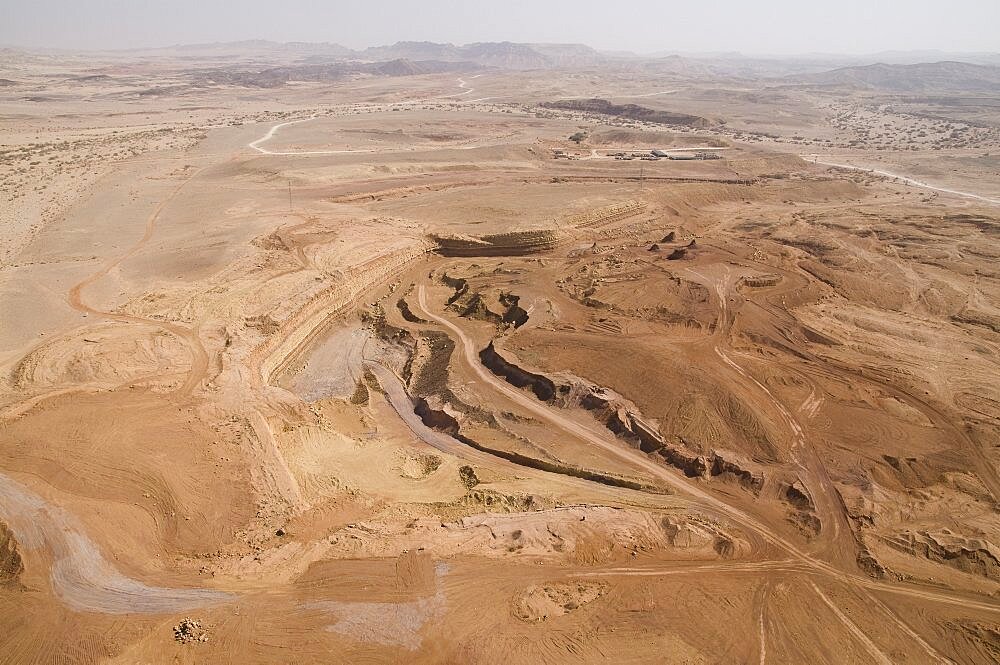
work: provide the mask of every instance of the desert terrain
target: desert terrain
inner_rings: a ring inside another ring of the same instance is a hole
[[[848,66],[605,57],[583,46],[398,44],[364,51],[259,42],[139,51],[74,54],[3,50],[0,69],[0,663],[988,663],[1000,655],[1000,66],[954,62]]]

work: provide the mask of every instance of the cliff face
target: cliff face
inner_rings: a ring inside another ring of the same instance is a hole
[[[595,113],[655,123],[703,128],[717,124],[706,118],[699,116],[652,109],[634,104],[617,105],[603,99],[593,98],[580,100],[563,100],[544,103],[540,105],[547,108]]]
[[[552,380],[542,375],[529,372],[506,360],[496,351],[492,342],[480,352],[480,361],[495,374],[502,377],[509,383],[519,388],[529,388],[539,400],[548,402],[553,400],[556,395],[556,385]]]
[[[479,353],[482,364],[515,387],[528,389],[540,400],[562,407],[582,407],[612,433],[644,453],[656,455],[655,459],[675,468],[687,476],[731,482],[755,496],[760,496],[765,484],[765,476],[763,468],[738,454],[720,449],[713,449],[706,454],[691,450],[683,440],[669,441],[662,436],[657,422],[642,415],[634,403],[612,390],[572,375],[562,374],[551,377],[525,369],[503,356],[492,342]],[[787,501],[802,513],[813,519],[815,509],[808,495],[797,485],[788,485]]]
[[[532,231],[516,231],[508,233],[479,236],[432,235],[431,240],[437,244],[436,252],[446,256],[512,256],[535,253],[553,248],[559,240],[557,233],[551,230],[534,230]]]

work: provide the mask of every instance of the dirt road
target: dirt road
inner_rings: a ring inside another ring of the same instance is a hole
[[[616,441],[609,441],[587,428],[570,420],[498,378],[480,363],[474,341],[455,324],[431,311],[427,304],[425,287],[419,284],[417,292],[418,315],[443,326],[456,336],[461,345],[465,362],[478,378],[539,418],[592,444],[599,447],[647,472],[675,488],[680,492],[695,499],[704,506],[759,534],[763,538],[803,563],[813,574],[860,588],[864,594],[869,590],[897,593],[917,598],[959,605],[1000,614],[1000,604],[980,601],[964,595],[883,582],[842,570],[803,551],[748,514],[681,479],[651,460],[645,459]],[[882,605],[885,615],[904,632],[913,633],[894,613]],[[922,645],[936,659],[941,660],[925,641]],[[669,568],[659,571],[666,574],[675,569]]]
[[[941,187],[899,174],[877,169],[827,161],[819,159],[820,155],[810,154],[804,154],[800,156],[814,163],[829,166],[877,175],[901,181],[912,186],[950,194],[995,205],[1000,205],[1000,199],[992,198],[969,192]]]
[[[72,287],[67,294],[67,300],[70,306],[81,312],[98,316],[105,319],[127,323],[141,323],[161,328],[183,339],[189,345],[191,356],[191,367],[186,380],[178,389],[177,393],[183,396],[190,395],[206,375],[208,366],[208,355],[198,333],[198,325],[190,328],[159,320],[99,310],[86,304],[82,297],[85,289],[102,279],[145,246],[153,236],[160,218],[167,205],[178,196],[183,189],[205,169],[201,168],[194,172],[175,187],[167,197],[161,201],[147,219],[143,235],[128,251],[107,263],[100,269]]]
[[[174,589],[150,586],[123,574],[103,556],[96,544],[86,535],[78,521],[61,508],[49,504],[42,498],[8,476],[0,473],[0,516],[6,521],[23,547],[30,551],[48,551],[52,559],[50,578],[54,592],[68,607],[81,612],[100,612],[110,614],[161,614],[188,610],[233,600],[234,596],[219,591],[204,589]]]

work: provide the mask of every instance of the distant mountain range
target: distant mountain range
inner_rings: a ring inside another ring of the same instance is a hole
[[[329,42],[277,42],[266,40],[244,40],[240,41],[185,44],[163,47],[129,49],[118,51],[99,52],[103,55],[113,55],[120,54],[132,57],[196,57],[200,59],[226,58],[282,60],[291,58],[297,60],[313,58],[334,59],[355,57],[355,51],[338,44]]]
[[[372,62],[403,60],[414,62],[430,61],[471,63],[484,67],[494,67],[508,69],[539,69],[555,67],[575,67],[605,62],[613,57],[581,44],[536,44],[505,42],[483,42],[458,46],[450,43],[404,41],[385,46],[370,47],[362,50],[353,50],[335,43],[279,43],[262,40],[185,45],[156,49],[146,49],[131,52],[137,54],[209,57],[237,57],[252,59],[281,57],[307,61],[354,60]]]
[[[261,69],[247,66],[238,66],[196,70],[191,74],[197,82],[263,88],[276,88],[293,81],[306,82],[333,82],[343,80],[353,75],[364,74],[393,77],[450,72],[462,72],[480,69],[475,63],[426,60],[416,62],[404,59],[396,59],[388,61],[362,62],[350,60],[318,64],[291,64]]]
[[[744,56],[738,53],[686,55],[660,54],[645,56],[621,52],[602,52],[583,44],[559,44],[500,42],[483,42],[461,45],[423,41],[401,41],[391,45],[355,50],[333,43],[279,43],[261,40],[239,42],[189,45],[145,51],[151,53],[217,58],[238,57],[249,60],[284,58],[285,62],[321,64],[336,61],[384,62],[399,61],[413,63],[417,74],[425,66],[431,71],[441,70],[443,63],[462,63],[464,67],[473,66],[518,70],[570,68],[616,64],[638,66],[649,72],[660,72],[695,78],[721,77],[787,79],[801,84],[858,86],[891,91],[914,91],[973,87],[980,90],[996,83],[1000,54],[981,53],[960,55],[934,51],[920,52],[887,52],[870,56],[841,56],[822,54],[798,56]]]
[[[517,44],[509,42],[491,43],[479,43],[462,46],[429,42],[399,42],[391,46],[374,47],[366,49],[358,54],[362,58],[372,60],[405,59],[417,61],[422,60],[435,60],[448,62],[465,61],[485,66],[509,69],[540,69],[549,66],[550,62],[540,53],[527,44]]]
[[[276,87],[291,81],[333,81],[357,74],[401,76],[493,68],[512,70],[539,70],[559,68],[618,67],[624,74],[665,75],[694,82],[723,81],[736,84],[753,81],[785,86],[842,87],[899,93],[953,92],[996,93],[1000,88],[1000,53],[950,54],[934,51],[890,52],[869,56],[810,54],[799,56],[745,56],[738,53],[709,53],[693,55],[661,54],[642,56],[625,52],[603,52],[582,44],[483,42],[461,45],[423,41],[403,41],[390,45],[356,50],[334,43],[251,41],[193,44],[159,48],[100,52],[96,54],[114,60],[156,59],[174,61],[198,81],[259,87]],[[19,64],[41,59],[64,59],[70,51],[0,49],[0,86],[16,85]],[[938,61],[911,62],[916,58],[945,56]]]
[[[949,61],[941,62],[900,65],[879,63],[869,65],[845,67],[823,72],[790,77],[796,83],[811,85],[846,87],[902,93],[936,92],[941,91],[990,92],[1000,94],[1000,67]]]
[[[414,60],[464,61],[473,62],[482,66],[510,69],[538,69],[563,66],[572,67],[599,63],[608,60],[607,56],[586,45],[578,44],[535,44],[504,42],[490,42],[476,43],[459,46],[429,42],[399,42],[394,45],[368,48],[357,54],[366,59],[385,59],[400,58]]]

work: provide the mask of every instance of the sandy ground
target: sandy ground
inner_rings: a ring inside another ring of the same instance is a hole
[[[800,88],[733,91],[732,82],[638,70],[628,77],[604,69],[359,76],[273,88],[191,83],[190,61],[69,58],[58,64],[25,56],[0,71],[15,83],[0,89],[0,176],[5,182],[0,227],[0,648],[1,663],[601,663],[939,663],[1000,661],[1000,487],[996,442],[1000,433],[1000,291],[995,119],[979,111],[931,119],[912,95],[894,107],[873,95]],[[705,126],[677,126],[543,107],[538,103],[594,96],[706,117]],[[677,156],[712,151],[719,159],[637,159],[657,147]]]

